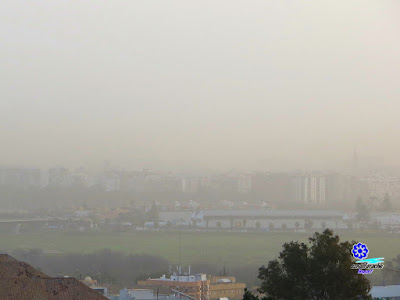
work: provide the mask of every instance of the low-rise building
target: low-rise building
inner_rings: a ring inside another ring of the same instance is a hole
[[[222,298],[236,299],[238,300],[243,298],[244,290],[246,288],[246,284],[236,282],[236,278],[231,276],[208,276],[205,274],[201,274],[191,275],[186,273],[183,275],[173,275],[168,279],[164,274],[161,278],[155,279],[150,279],[138,282],[138,286],[150,288],[158,291],[159,288],[170,288],[171,296],[182,297],[186,297],[192,300],[212,300]],[[150,300],[148,299],[143,299],[144,300]]]
[[[149,279],[142,281],[138,281],[138,286],[146,288],[156,288],[163,287],[170,288],[173,293],[176,293],[177,296],[181,295],[189,298],[193,300],[210,300],[210,282],[207,278],[206,274],[197,274],[193,275],[187,274],[175,274],[167,278],[164,274],[161,278],[153,279]]]
[[[191,217],[192,221],[196,221],[197,226],[201,228],[239,229],[250,228],[269,228],[272,224],[275,229],[284,228],[289,229],[304,230],[308,221],[311,224],[310,229],[332,228],[335,229],[340,228],[344,229],[347,228],[344,218],[345,214],[343,212],[322,210],[317,211],[283,210],[273,210],[272,209],[240,210],[231,209],[219,210],[200,210],[193,212]]]
[[[386,286],[373,286],[371,289],[370,293],[372,297],[372,299],[377,300],[381,299],[390,300],[400,300],[400,285],[388,285]]]
[[[163,294],[156,292],[156,293],[151,289],[129,289],[125,288],[121,290],[120,290],[119,294],[115,295],[110,295],[107,297],[111,300],[190,300],[190,298],[182,296],[176,296],[172,294]]]
[[[231,277],[221,276],[212,276],[210,279],[210,299],[212,300],[222,298],[234,299],[238,299],[238,300],[243,298],[244,290],[246,287],[246,283],[237,283],[235,277],[229,276]]]

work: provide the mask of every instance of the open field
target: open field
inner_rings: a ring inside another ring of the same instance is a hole
[[[55,232],[51,233],[8,235],[0,234],[0,251],[11,251],[18,248],[40,248],[54,254],[72,252],[87,253],[106,248],[124,252],[138,254],[142,253],[158,255],[166,258],[172,263],[178,263],[179,232],[141,232],[119,233],[70,233]],[[181,263],[186,264],[197,262],[205,262],[215,264],[224,264],[228,266],[253,265],[261,265],[277,256],[284,242],[295,241],[306,241],[310,233],[257,233],[245,232],[241,233],[233,232],[181,232]],[[357,240],[366,243],[370,250],[370,257],[384,257],[389,260],[400,253],[400,236],[395,234],[373,233],[341,233],[341,240]]]

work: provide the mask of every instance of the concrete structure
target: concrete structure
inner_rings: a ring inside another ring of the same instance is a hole
[[[238,177],[238,192],[243,194],[247,194],[251,192],[252,190],[252,176],[249,174],[245,174]]]
[[[179,223],[182,221],[184,221],[189,222],[191,218],[192,214],[192,211],[186,210],[188,211],[165,211],[167,212],[160,211],[159,214],[159,219],[162,221],[173,223]]]
[[[110,296],[109,298],[113,300],[153,300],[154,298],[153,290],[149,289],[127,289],[125,288],[121,290],[118,296]]]
[[[9,186],[20,188],[39,187],[41,184],[41,173],[39,169],[33,168],[0,168],[0,185],[4,185]]]
[[[88,174],[81,172],[77,173],[74,173],[70,175],[70,181],[72,186],[88,187],[89,186],[90,178]]]
[[[387,229],[387,228],[400,230],[400,214],[398,213],[373,213],[372,212],[371,217],[372,222],[377,222],[377,223],[381,229]]]
[[[199,192],[201,188],[201,178],[197,177],[185,177],[187,178],[182,178],[181,183],[181,189],[183,193],[189,193],[194,194]]]
[[[63,167],[55,167],[48,170],[48,185],[51,186],[61,187],[70,186],[71,184],[70,178],[70,174],[69,170]]]
[[[110,172],[111,173],[106,173],[103,177],[101,181],[101,184],[104,191],[108,192],[119,191],[120,189],[120,180],[118,174]]]
[[[305,203],[306,195],[306,177],[302,175],[296,175],[291,178],[290,187],[290,198],[292,202],[299,203]]]
[[[328,194],[327,185],[328,187],[327,177],[323,175],[313,174],[306,175],[296,175],[291,177],[290,184],[290,190],[291,188],[290,197],[293,202],[295,202],[316,205],[322,205],[326,203]]]
[[[8,233],[17,234],[23,231],[24,233],[31,232],[49,231],[66,230],[80,230],[80,231],[89,229],[94,228],[93,221],[89,218],[32,218],[30,219],[0,219],[0,232],[4,232]]]
[[[387,286],[373,286],[371,289],[370,293],[372,297],[372,299],[381,300],[379,299],[390,300],[400,300],[400,285],[389,285]]]
[[[206,274],[185,275],[179,274],[172,275],[168,279],[164,274],[161,278],[153,279],[148,279],[144,281],[138,281],[138,286],[146,288],[157,288],[161,287],[166,288],[170,288],[173,293],[174,291],[177,295],[180,294],[189,298],[193,298],[193,300],[210,300],[210,282],[207,278]]]
[[[127,289],[125,288],[121,290],[120,291],[118,295],[110,295],[107,297],[111,300],[190,300],[190,298],[182,296],[180,296],[161,294],[156,291],[156,293],[151,289]]]
[[[108,288],[103,286],[91,286],[90,288],[97,292],[98,293],[103,296],[108,296]]]
[[[259,210],[241,210],[228,209],[224,210],[202,210],[193,212],[191,219],[196,221],[197,226],[205,228],[219,228],[226,229],[255,228],[259,226],[261,228],[268,228],[272,222],[275,229],[280,228],[285,224],[287,229],[304,229],[304,225],[307,220],[309,220],[313,222],[312,228],[317,229],[321,229],[323,224],[327,227],[334,229],[337,228],[348,228],[344,219],[345,214],[338,211],[304,211],[257,209]],[[297,228],[295,223],[299,223],[300,226]]]
[[[257,173],[252,176],[252,194],[259,200],[264,200],[268,202],[273,202],[277,203],[288,202],[290,201],[290,182],[291,176],[286,173]]]
[[[334,173],[311,173],[309,174],[296,174],[291,176],[290,185],[290,201],[294,203],[302,203],[314,206],[322,206],[335,204],[339,206],[344,203],[353,203],[358,196],[365,197],[367,194],[366,184],[355,177]]]
[[[398,177],[379,175],[381,174],[377,174],[372,176],[364,177],[361,180],[367,184],[368,188],[368,197],[375,197],[381,200],[383,200],[386,193],[392,200],[396,200],[400,199],[400,180]]]
[[[222,298],[235,299],[240,300],[243,298],[244,290],[246,287],[246,283],[237,283],[235,277],[223,276],[210,276],[210,296],[211,300]]]
[[[120,181],[120,190],[125,191],[165,191],[181,191],[181,180],[175,176],[171,174],[159,174],[151,170],[145,170],[138,171],[115,171]]]
[[[210,189],[211,182],[209,177],[193,176],[183,176],[180,180],[180,190],[184,193],[194,194],[199,192],[202,191]]]

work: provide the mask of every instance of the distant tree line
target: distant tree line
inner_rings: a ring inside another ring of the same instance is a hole
[[[395,259],[385,261],[385,266],[380,273],[373,274],[375,275],[379,274],[381,276],[374,276],[373,279],[374,284],[379,285],[400,285],[400,254],[393,258]]]
[[[79,279],[84,279],[87,275],[103,284],[114,284],[123,287],[132,287],[136,284],[137,280],[143,280],[150,277],[155,278],[159,277],[163,274],[168,274],[169,268],[172,264],[167,260],[159,256],[144,254],[127,254],[116,251],[105,249],[89,254],[50,254],[46,253],[41,249],[32,249],[28,250],[18,249],[10,253],[16,258],[26,262],[39,269],[49,275],[62,277],[69,276]],[[230,276],[236,276],[237,281],[253,285],[258,282],[257,278],[256,265],[241,264],[236,266],[226,266],[222,263],[218,265],[209,263],[197,262],[192,262],[191,267],[192,273],[204,273],[212,275],[223,275],[224,273]]]
[[[169,262],[164,258],[157,256],[145,254],[126,254],[108,249],[101,250],[90,254],[46,254],[40,249],[23,250],[19,249],[10,254],[18,259],[26,262],[38,268],[47,274],[53,276],[70,276],[79,279],[84,279],[87,275],[103,284],[116,284],[121,286],[130,287],[134,286],[139,279],[145,279],[149,277],[158,277],[162,274],[168,272]]]

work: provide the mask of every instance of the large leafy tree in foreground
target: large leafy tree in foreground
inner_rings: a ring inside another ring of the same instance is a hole
[[[352,270],[353,258],[351,252],[352,244],[346,241],[341,243],[338,236],[333,234],[333,231],[327,229],[320,233],[315,233],[309,240],[309,244],[296,242],[284,243],[283,249],[278,258],[269,262],[267,266],[262,266],[259,270],[259,278],[262,282],[259,292],[265,295],[264,300],[270,300],[322,299],[331,300],[371,299],[369,295],[370,287],[368,279],[363,275],[359,275],[356,270]]]

